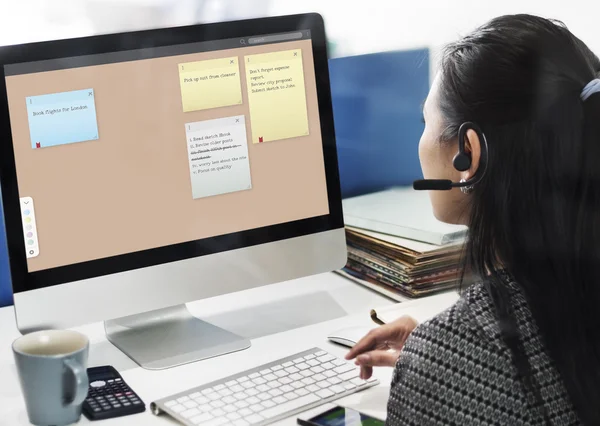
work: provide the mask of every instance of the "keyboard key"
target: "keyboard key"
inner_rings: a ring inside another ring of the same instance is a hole
[[[225,385],[230,388],[231,387],[237,384],[237,381],[236,380],[233,380],[226,382]]]
[[[218,392],[219,391],[224,389],[227,387],[223,384],[219,384],[214,387],[214,390]]]
[[[283,377],[287,376],[289,374],[284,370],[280,370],[275,372],[275,375],[280,378]]]
[[[248,416],[253,414],[252,410],[251,410],[248,408],[242,408],[238,413],[244,418]]]
[[[317,390],[316,395],[322,398],[327,398],[333,396],[334,394],[333,392],[327,389],[322,389],[318,391]]]
[[[281,404],[287,402],[287,399],[283,396],[278,396],[274,398],[273,397],[273,402],[277,404]]]
[[[198,407],[199,410],[203,412],[209,412],[213,410],[213,407],[208,404],[203,404]]]
[[[223,408],[223,410],[227,413],[232,413],[237,411],[237,407],[236,407],[233,405],[225,405]]]
[[[260,377],[260,373],[253,373],[248,376],[250,379],[254,379]]]
[[[304,388],[299,388],[301,389],[296,389],[295,392],[297,394],[300,396],[304,396],[308,394],[309,392]]]
[[[323,373],[326,377],[330,378],[331,377],[337,376],[337,375],[334,371],[328,370]]]
[[[169,401],[164,404],[165,407],[170,408],[175,405],[177,405],[177,401],[173,400]]]
[[[246,392],[249,396],[254,396],[258,394],[260,392],[255,388],[250,388],[252,389],[247,389]]]
[[[273,389],[269,391],[269,394],[273,396],[274,397],[282,395],[282,392],[277,389]]]
[[[247,381],[250,380],[248,376],[244,376],[242,377],[237,379],[237,382],[241,384],[242,383]]]
[[[264,410],[264,407],[260,404],[254,404],[249,407],[253,412],[258,413]]]
[[[280,387],[279,390],[284,393],[291,392],[294,390],[291,386],[287,385],[284,385]]]
[[[262,401],[270,400],[271,399],[271,395],[267,393],[261,393],[256,397]]]
[[[221,397],[218,393],[214,392],[215,393],[211,393],[207,395],[205,396],[212,401],[215,401],[220,399]]]
[[[247,417],[245,420],[251,424],[255,424],[260,422],[264,420],[264,419],[262,416],[255,414],[252,415]]]
[[[186,406],[185,408],[184,406],[179,404],[171,407],[170,408],[172,412],[178,413],[182,412],[186,410]]]
[[[358,377],[359,373],[359,369],[354,369],[350,371],[349,371],[338,376],[341,380],[345,381],[347,380],[351,380]]]
[[[205,404],[211,401],[207,398],[201,395],[201,396],[198,397],[194,399],[198,404]]]
[[[236,426],[249,426],[249,423],[242,419],[241,419],[233,422],[233,425]]]
[[[268,385],[271,389],[275,389],[281,386],[283,384],[278,381],[274,381],[272,382],[268,382],[267,387]]]
[[[293,362],[285,362],[287,363],[283,363],[282,366],[285,368],[293,366]]]
[[[268,374],[272,371],[269,367],[268,369],[265,369],[260,371],[260,375],[264,376],[264,375]]]
[[[215,392],[213,388],[206,388],[208,389],[204,389],[200,392],[204,395],[207,395],[212,393]]]
[[[335,368],[336,367],[333,363],[329,362],[322,364],[321,367],[326,370],[330,370]]]
[[[183,417],[187,419],[189,419],[202,413],[198,410],[199,409],[193,408],[180,413],[180,415]]]
[[[316,357],[320,357],[328,354],[326,353],[328,352],[322,351],[318,351],[320,352],[316,352],[315,355]]]
[[[356,379],[352,379],[351,382],[352,383],[358,386],[360,386],[366,383],[366,382],[359,378],[354,378]]]
[[[255,384],[251,381],[245,381],[247,382],[243,382],[242,385],[245,389],[247,389],[255,387]]]
[[[198,392],[196,392],[191,394],[188,396],[192,399],[195,399],[201,396],[202,395]]]
[[[177,399],[177,402],[181,404],[185,402],[190,400],[191,399],[187,396],[183,396],[185,397],[181,397]],[[119,394],[118,396],[120,396]]]
[[[218,417],[224,417],[226,413],[221,409],[219,408],[212,411],[213,416]]]
[[[253,405],[253,404],[257,404],[261,401],[257,398],[255,397],[251,397],[246,400],[247,403]]]
[[[318,391],[322,389],[313,384],[306,387],[306,390],[313,393]]]
[[[223,389],[218,392],[222,397],[226,397],[231,395],[234,393],[231,390],[227,389]]]
[[[306,385],[306,386],[311,385],[315,383],[315,382],[316,381],[309,377],[303,378],[301,382]]]
[[[276,366],[271,367],[271,370],[274,372],[278,371],[284,368],[280,365],[276,365]]]
[[[263,378],[268,381],[272,381],[278,379],[276,378],[278,377],[271,373],[264,375]]]
[[[296,393],[294,392],[290,392],[288,393],[287,393],[283,396],[288,400],[293,400],[298,398],[300,396]]]
[[[331,361],[334,365],[338,366],[343,365],[347,363],[347,361],[338,358],[332,361]]]
[[[243,401],[237,401],[237,402],[233,404],[239,409],[247,408],[250,405],[247,402],[242,400]]]
[[[264,410],[261,415],[268,419],[287,413],[291,411],[296,410],[305,406],[316,402],[320,400],[316,395],[309,394],[294,400],[286,402],[269,409]]]
[[[322,356],[321,356],[318,358],[317,358],[319,362],[324,363],[329,362],[337,358],[329,354],[326,355]]]
[[[342,384],[346,390],[351,390],[356,388],[357,386],[354,384],[350,382],[345,382]]]
[[[318,382],[319,381],[325,380],[326,378],[327,377],[321,374],[315,374],[313,377],[314,380]]]
[[[298,359],[294,359],[292,362],[295,364],[301,363],[304,362],[304,358],[296,358]]]
[[[245,389],[245,388],[238,384],[235,385],[230,387],[229,390],[230,390],[235,393],[244,391]]]
[[[316,359],[312,359],[305,362],[310,366],[316,366],[320,364]]]
[[[266,385],[261,385],[256,387],[256,390],[260,392],[266,392],[270,390],[272,388],[269,385],[265,384]]]
[[[189,420],[194,424],[198,424],[206,422],[212,419],[214,417],[208,413],[204,413],[202,414],[197,416]]]
[[[301,364],[297,364],[296,367],[297,368],[300,370],[305,370],[311,367],[306,363],[299,363]]]
[[[293,374],[299,372],[299,369],[293,366],[287,368],[285,368],[285,371],[289,374]]]
[[[205,423],[202,423],[202,426],[220,426],[229,423],[229,421],[228,419],[224,417],[219,417],[221,418],[216,418],[209,421]]]
[[[333,392],[337,394],[340,394],[346,392],[346,389],[343,387],[339,385],[335,385],[330,388],[330,390]]]
[[[227,396],[222,399],[223,402],[227,404],[232,404],[238,401],[237,400],[237,399],[232,396]]]
[[[356,368],[354,365],[347,363],[347,364],[337,367],[333,370],[337,373],[340,374],[350,371],[354,370]]]
[[[264,378],[260,377],[259,378],[253,379],[252,382],[257,385],[265,384],[267,382]]]
[[[316,374],[321,373],[325,371],[321,366],[315,366],[310,368],[311,371]]]
[[[183,404],[186,408],[191,409],[196,407],[199,405],[194,401],[188,401]]]
[[[330,377],[332,378],[328,378],[327,381],[328,382],[333,385],[336,385],[342,383],[342,379],[341,381],[338,377]]]
[[[218,400],[211,402],[210,405],[215,408],[220,408],[224,406],[225,405],[222,401]]]
[[[328,387],[332,386],[329,382],[325,380],[317,383],[317,386],[323,389],[330,388]]]
[[[306,385],[300,381],[296,381],[296,382],[291,383],[291,386],[295,389],[299,389],[304,387]]]
[[[244,399],[248,398],[248,394],[245,392],[239,392],[233,395],[233,397],[239,401],[243,401]]]
[[[303,376],[297,373],[293,374],[288,377],[293,381],[297,381],[302,380]]]
[[[314,354],[310,354],[304,357],[305,360],[310,360],[315,358],[315,355]]]

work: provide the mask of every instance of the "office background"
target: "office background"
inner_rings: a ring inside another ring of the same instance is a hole
[[[507,0],[500,2],[477,2],[473,0],[427,0],[409,3],[389,0],[232,0],[29,0],[25,2],[1,2],[0,7],[0,45],[73,37],[112,32],[314,11],[324,15],[330,44],[332,90],[343,193],[345,197],[371,192],[390,186],[408,184],[421,175],[416,149],[421,130],[420,109],[434,73],[438,53],[443,45],[495,16],[510,13],[530,13],[562,20],[596,52],[600,52],[600,40],[595,32],[599,8],[592,1],[577,0],[566,3],[559,0]],[[0,214],[0,306],[12,303],[3,219]]]

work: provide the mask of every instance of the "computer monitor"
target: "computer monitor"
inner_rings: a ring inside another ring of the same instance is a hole
[[[62,328],[103,320],[109,340],[145,368],[160,369],[249,347],[249,341],[192,317],[183,305],[187,302],[336,269],[345,265],[346,252],[328,70],[324,24],[319,14],[291,16],[97,36],[0,48],[0,174],[17,324],[22,333],[49,328]]]

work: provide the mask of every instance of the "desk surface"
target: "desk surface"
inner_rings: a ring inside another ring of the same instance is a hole
[[[292,281],[258,288],[187,304],[190,311],[198,317],[252,339],[252,346],[247,350],[162,371],[145,371],[106,341],[102,322],[76,328],[90,337],[90,353],[89,366],[111,364],[119,370],[128,384],[141,396],[147,406],[154,400],[317,346],[343,357],[347,350],[327,341],[327,333],[350,326],[374,326],[369,317],[369,310],[374,307],[389,305],[394,302],[335,274],[324,274]],[[0,425],[29,425],[14,363],[11,347],[12,341],[20,335],[15,324],[13,307],[0,308]],[[384,419],[392,369],[377,369],[375,375],[380,379],[381,385],[339,400],[338,403]],[[172,425],[176,423],[166,417],[156,417],[148,410],[142,414],[103,421],[103,425]],[[282,425],[296,425],[295,417],[276,423]],[[80,424],[92,423],[82,416]],[[311,411],[319,412],[322,408]]]

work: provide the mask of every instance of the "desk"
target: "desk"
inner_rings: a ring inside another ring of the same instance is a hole
[[[147,406],[154,400],[317,346],[339,356],[343,356],[347,350],[326,340],[327,333],[349,326],[374,326],[369,317],[370,308],[389,305],[393,302],[376,293],[353,283],[335,274],[330,273],[252,289],[245,291],[190,303],[188,307],[194,315],[252,339],[252,346],[247,350],[166,370],[152,371],[141,369],[106,340],[102,324],[98,323],[76,328],[90,338],[90,366],[112,364],[119,370],[128,384],[141,396]],[[0,308],[0,425],[29,425],[14,363],[11,346],[12,341],[20,335],[15,324],[13,307]],[[381,380],[381,385],[339,400],[339,404],[351,407],[378,417],[384,418],[392,369],[376,369],[375,376]],[[172,425],[177,424],[166,416],[156,417],[148,410],[142,414],[103,421],[99,424],[108,426],[121,425]],[[276,423],[282,425],[295,425],[295,417]],[[82,416],[80,424],[92,423]],[[316,413],[323,409],[310,410]]]

